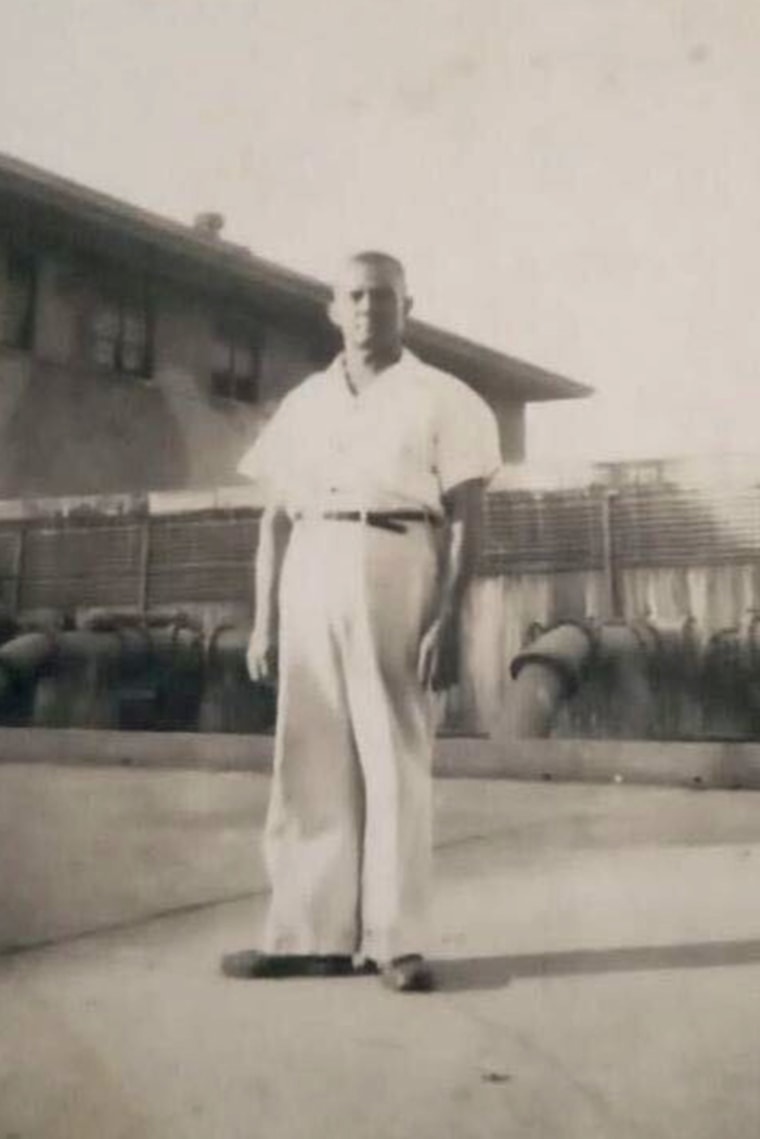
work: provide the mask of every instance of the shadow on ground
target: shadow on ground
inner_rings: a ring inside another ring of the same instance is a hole
[[[464,991],[502,988],[517,980],[561,976],[722,967],[760,963],[760,939],[752,939],[655,946],[640,946],[603,949],[582,949],[540,954],[489,956],[443,960],[436,962],[435,970],[439,988],[444,991]]]

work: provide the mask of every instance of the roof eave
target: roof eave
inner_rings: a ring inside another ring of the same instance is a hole
[[[179,272],[210,274],[217,284],[239,287],[301,312],[309,320],[323,319],[324,308],[330,296],[330,287],[318,279],[286,269],[223,240],[205,238],[187,227],[8,156],[0,155],[0,192],[14,194],[50,212],[53,219],[65,217],[75,222],[82,239],[102,245],[110,243],[120,248],[122,253],[136,246],[149,256],[156,251],[166,255]],[[408,332],[408,345],[431,364],[467,377],[477,387],[497,398],[525,402],[583,398],[593,393],[593,388],[424,322],[412,320]]]
[[[509,386],[508,397],[518,402],[533,402],[585,398],[593,394],[594,389],[587,385],[474,342],[464,337],[415,320],[409,323],[408,345],[432,364],[451,371],[453,361],[460,365],[463,373],[479,388],[505,399],[505,381]]]

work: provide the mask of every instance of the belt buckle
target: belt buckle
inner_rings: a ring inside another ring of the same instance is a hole
[[[392,532],[402,534],[407,532],[407,526],[403,520],[399,519],[393,518],[391,512],[383,511],[367,511],[367,524]]]

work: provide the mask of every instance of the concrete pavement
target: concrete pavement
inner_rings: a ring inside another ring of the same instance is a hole
[[[435,952],[441,988],[431,995],[405,996],[387,993],[374,978],[279,982],[233,982],[217,974],[217,959],[224,950],[254,944],[265,901],[264,893],[0,958],[0,1139],[334,1139],[484,1139],[492,1137],[599,1139],[756,1139],[760,1131],[760,909],[760,798],[751,793],[472,781],[439,783]]]

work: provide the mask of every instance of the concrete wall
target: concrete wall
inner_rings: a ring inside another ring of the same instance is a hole
[[[462,686],[449,697],[449,720],[470,730],[501,734],[512,682],[509,663],[525,644],[528,631],[535,622],[546,627],[558,621],[591,618],[601,621],[609,619],[607,584],[602,572],[512,574],[478,578],[470,591],[463,622],[464,657]],[[678,629],[688,620],[694,622],[695,635],[702,646],[721,631],[740,628],[760,607],[760,577],[756,563],[684,567],[630,568],[620,572],[623,609],[620,621],[644,620],[661,629]]]

